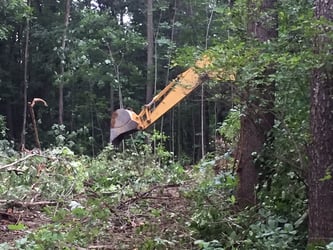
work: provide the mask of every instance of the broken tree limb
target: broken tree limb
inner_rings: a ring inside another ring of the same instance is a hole
[[[179,187],[181,185],[179,184],[167,184],[165,185],[160,185],[154,186],[147,191],[142,193],[140,193],[133,197],[120,203],[117,208],[119,209],[126,205],[133,203],[139,200],[147,198],[149,196],[150,198],[153,197],[148,195],[152,192],[157,189],[163,189],[175,187]],[[168,198],[170,198],[169,196]]]
[[[48,106],[46,102],[46,101],[41,98],[34,98],[32,102],[28,102],[29,109],[31,117],[34,130],[35,139],[36,145],[39,150],[41,150],[41,147],[38,132],[36,121],[34,110],[33,108],[37,102],[42,102],[46,107]]]
[[[0,170],[8,168],[14,166],[19,163],[24,161],[31,157],[38,155],[40,154],[30,154],[28,155],[27,155],[24,157],[16,161],[6,165],[0,166]]]
[[[46,108],[47,106],[48,108],[47,102],[41,98],[34,98],[32,102],[31,103],[31,107],[35,107],[33,106],[38,102],[42,102]]]

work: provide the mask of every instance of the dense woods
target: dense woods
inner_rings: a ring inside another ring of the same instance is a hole
[[[4,238],[0,244],[7,249],[93,249],[333,249],[333,146],[333,46],[333,0],[157,0],[95,0],[1,0],[0,5],[0,192],[0,221],[10,221],[9,231],[25,231],[17,238]],[[117,149],[110,145],[110,113],[119,108],[126,108],[137,112],[169,83],[203,56],[211,58],[210,72],[222,72],[210,78],[149,128],[130,135]],[[44,214],[34,229],[15,217],[14,207]]]

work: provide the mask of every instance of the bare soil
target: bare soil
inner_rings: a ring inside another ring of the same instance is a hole
[[[183,245],[191,241],[189,232],[183,222],[188,219],[189,213],[188,209],[189,205],[188,200],[182,196],[178,186],[156,186],[145,192],[138,194],[132,198],[120,202],[117,207],[112,207],[112,215],[108,218],[110,226],[109,231],[105,236],[90,244],[87,248],[77,248],[80,249],[118,249],[114,246],[128,246],[128,249],[136,249],[148,239],[153,239],[162,235],[175,239]],[[31,203],[23,202],[6,202],[0,199],[0,243],[5,243],[12,244],[17,240],[47,224],[53,221],[42,212],[43,206],[48,204],[47,201]],[[21,230],[13,230],[9,229],[8,225],[16,225],[21,223],[26,227]],[[186,248],[177,248],[181,250]],[[53,205],[51,201],[49,205]],[[133,212],[135,210],[141,212]]]
[[[0,209],[0,233],[1,235],[0,240],[0,244],[5,242],[9,243],[19,239],[23,237],[30,232],[31,232],[37,228],[50,222],[50,219],[45,216],[40,210],[40,206],[32,209],[28,208],[19,208],[21,209],[14,208]],[[10,228],[11,225],[17,225],[21,224],[25,226],[25,228],[15,230]]]

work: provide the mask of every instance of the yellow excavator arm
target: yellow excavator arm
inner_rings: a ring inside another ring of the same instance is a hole
[[[222,72],[210,72],[209,70],[205,71],[205,70],[211,63],[207,56],[196,62],[196,67],[192,67],[179,75],[166,86],[160,93],[155,96],[149,104],[144,105],[140,113],[139,114],[127,109],[119,109],[113,112],[111,118],[110,141],[113,144],[117,144],[127,135],[139,130],[144,130],[154,123],[162,116],[171,109],[193,91],[197,87],[207,79],[218,75]],[[234,76],[232,75],[225,80],[234,80]],[[199,69],[203,73],[198,73]]]

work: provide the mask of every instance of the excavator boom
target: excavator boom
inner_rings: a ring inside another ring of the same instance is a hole
[[[110,142],[115,145],[119,143],[125,136],[139,130],[143,130],[147,128],[182,100],[207,79],[217,75],[217,73],[211,72],[198,73],[198,69],[203,69],[210,65],[210,61],[206,56],[203,59],[196,62],[196,67],[189,68],[189,69],[177,76],[177,78],[172,81],[158,94],[157,94],[149,104],[144,105],[140,113],[138,114],[130,110],[124,109],[119,109],[113,112],[111,119]],[[228,77],[232,79],[233,75]]]

